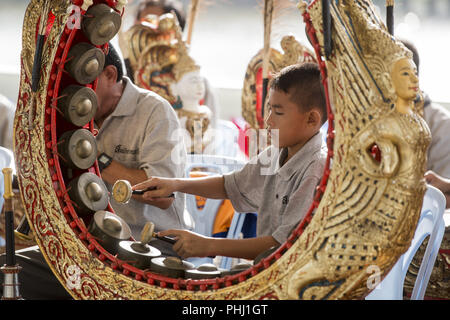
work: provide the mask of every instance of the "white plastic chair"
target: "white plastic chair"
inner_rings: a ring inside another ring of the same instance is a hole
[[[320,129],[320,131],[322,135],[323,141],[326,143],[328,127],[328,119],[322,126]]]
[[[240,238],[240,236],[243,226],[246,214],[245,213],[241,213],[235,212],[226,238],[229,239],[236,239]],[[233,258],[224,256],[220,262],[220,268],[225,269],[231,269]]]
[[[206,170],[210,175],[219,174],[223,174],[240,169],[245,165],[244,161],[235,158],[223,156],[195,154],[193,155],[188,155],[188,159],[186,167],[186,177],[189,177],[190,173],[193,168],[201,168]],[[212,236],[213,227],[217,212],[223,201],[220,199],[207,199],[202,210],[197,207],[197,203],[194,195],[186,194],[186,208],[191,215],[194,221],[194,232],[207,236]],[[233,238],[238,237],[242,228],[245,215],[235,211],[230,228],[227,234],[227,238]],[[208,257],[202,258],[195,257],[186,259],[197,266],[204,263],[212,263],[213,259]],[[220,265],[231,263],[224,257]]]
[[[425,194],[421,213],[414,237],[410,247],[407,252],[403,254],[388,274],[366,298],[366,300],[403,300],[403,286],[407,271],[415,254],[426,237],[429,236],[428,244],[422,259],[411,297],[411,300],[422,300],[424,296],[433,267],[443,238],[445,226],[443,216],[445,209],[446,201],[442,192],[433,186],[427,185],[427,190]]]
[[[210,150],[216,155],[230,157],[237,157],[239,152],[239,143],[238,145],[239,132],[238,128],[231,121],[219,119],[217,122],[215,135],[214,136],[214,150]]]

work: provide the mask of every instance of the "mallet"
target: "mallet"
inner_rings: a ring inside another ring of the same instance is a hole
[[[159,239],[168,243],[172,244],[176,243],[177,240],[174,239],[166,236],[161,236],[163,237],[158,236],[154,231],[155,226],[153,222],[149,221],[145,225],[141,233],[141,238],[140,242],[143,244],[148,244],[152,239],[153,238]]]
[[[132,190],[132,187],[129,181],[125,180],[117,180],[114,184],[112,190],[112,198],[119,203],[124,203],[124,204],[128,203],[131,198],[132,195],[143,195],[145,192],[157,189],[154,187],[148,188],[144,190]],[[174,193],[167,197],[175,198]]]

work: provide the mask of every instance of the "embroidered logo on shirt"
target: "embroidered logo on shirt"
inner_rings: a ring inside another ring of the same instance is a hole
[[[121,145],[117,145],[115,148],[114,152],[116,153],[131,154],[135,155],[139,153],[139,149],[130,150],[125,147]]]

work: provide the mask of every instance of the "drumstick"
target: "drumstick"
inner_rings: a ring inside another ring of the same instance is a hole
[[[167,242],[171,244],[175,244],[177,240],[174,239],[166,236],[157,236],[159,235],[153,231],[155,227],[153,222],[149,221],[145,225],[142,232],[141,233],[141,243],[146,244],[148,244],[151,240],[153,238],[159,239],[163,241]]]

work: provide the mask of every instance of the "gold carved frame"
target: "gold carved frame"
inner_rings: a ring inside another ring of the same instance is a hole
[[[415,167],[409,169],[420,172],[406,189],[399,193],[395,181],[401,178],[395,173],[389,176],[364,171],[356,155],[362,152],[361,133],[376,133],[374,122],[383,121],[391,124],[395,131],[398,120],[390,108],[392,101],[377,85],[372,66],[354,42],[360,36],[360,31],[352,28],[350,18],[357,20],[362,17],[360,29],[370,25],[376,35],[372,42],[386,35],[386,29],[368,0],[350,1],[331,1],[332,38],[336,39],[333,54],[327,59],[323,58],[323,45],[321,1],[315,1],[307,7],[304,3],[299,4],[321,69],[328,102],[329,118],[328,142],[329,152],[324,175],[308,214],[280,248],[255,266],[236,275],[213,279],[195,280],[174,279],[138,269],[118,259],[102,248],[87,230],[85,221],[78,216],[75,203],[69,197],[57,150],[58,135],[68,129],[61,125],[56,102],[65,78],[64,66],[68,51],[73,44],[83,40],[80,30],[67,28],[69,1],[52,0],[51,12],[55,17],[44,44],[41,80],[35,104],[31,103],[31,69],[35,46],[35,32],[42,10],[41,1],[31,0],[24,19],[19,98],[14,125],[16,165],[22,198],[28,220],[45,259],[59,281],[75,299],[357,299],[365,297],[372,289],[368,284],[370,266],[376,266],[382,279],[409,246],[418,220],[425,186],[420,176],[423,168]],[[361,99],[361,106],[349,103],[349,99]],[[100,175],[96,164],[87,171]],[[386,217],[381,216],[378,210],[390,210]],[[425,147],[417,150],[416,156],[425,154]],[[398,46],[394,41],[381,50]],[[93,121],[86,128],[93,131]],[[380,226],[386,228],[379,232],[375,231]]]

